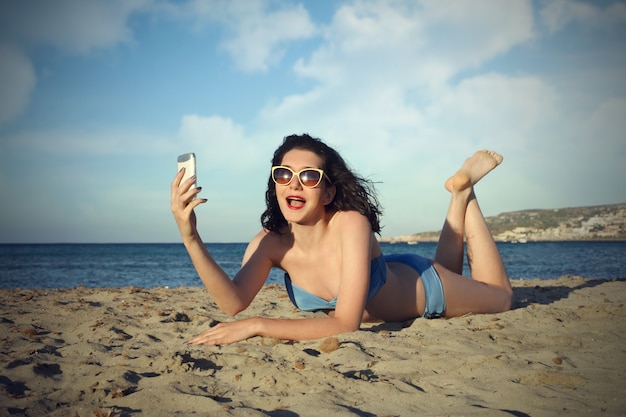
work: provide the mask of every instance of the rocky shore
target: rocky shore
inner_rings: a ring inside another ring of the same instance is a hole
[[[487,223],[496,241],[503,242],[556,241],[622,240],[626,240],[626,203],[619,204],[555,209],[533,209],[504,213],[486,218]],[[392,237],[383,237],[379,241],[392,243],[401,242],[413,243],[422,242],[434,242],[438,240],[440,231],[432,231]]]

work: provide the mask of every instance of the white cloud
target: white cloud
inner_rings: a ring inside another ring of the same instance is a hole
[[[189,150],[195,152],[202,158],[203,163],[212,167],[221,167],[228,165],[233,167],[246,166],[258,156],[255,142],[246,138],[244,128],[230,119],[214,115],[207,117],[196,115],[187,115],[182,118],[178,136],[182,145],[192,149]]]
[[[624,137],[624,121],[626,117],[626,96],[615,99],[609,99],[585,117],[573,124],[569,131],[571,135],[570,145],[573,152],[578,156],[580,161],[585,161],[584,166],[577,166],[577,170],[587,173],[595,171],[606,173],[607,180],[622,179],[626,178],[626,164],[622,163],[626,160],[626,141]],[[614,190],[616,194],[620,194],[626,198],[626,185],[620,189]]]
[[[524,77],[512,77],[501,74],[491,73],[465,79],[457,85],[438,92],[436,101],[427,111],[429,125],[442,127],[450,141],[465,139],[481,145],[504,142],[519,145],[525,141],[536,128],[554,118],[556,113],[555,105],[556,95],[552,88],[537,78],[528,76]]]
[[[280,104],[266,107],[261,116],[269,121],[302,119],[308,114],[323,122],[325,118],[346,120],[350,113],[363,119],[365,123],[375,123],[385,118],[395,124],[399,119],[410,120],[405,117],[389,118],[394,111],[412,118],[414,123],[421,117],[414,104],[435,101],[439,86],[450,81],[452,77],[532,38],[532,17],[526,1],[508,2],[506,7],[494,7],[491,13],[481,13],[484,6],[494,2],[473,2],[471,7],[445,7],[439,2],[407,3],[372,2],[356,2],[339,9],[326,33],[324,43],[307,59],[300,59],[293,68],[299,76],[316,79],[319,83],[314,89],[301,94],[288,96]],[[461,40],[459,44],[440,41],[439,35]]]
[[[302,76],[313,78],[327,84],[392,81],[408,86],[431,85],[447,81],[461,71],[475,67],[513,47],[528,41],[534,36],[532,14],[529,2],[522,0],[503,3],[490,1],[458,2],[453,4],[438,1],[404,2],[357,1],[341,7],[326,32],[324,44],[307,60],[301,59],[294,69]]]
[[[262,0],[232,1],[209,0],[207,1],[195,0],[176,8],[170,5],[169,14],[176,16],[181,16],[194,22],[195,29],[201,31],[208,25],[219,23],[226,34],[221,43],[221,48],[227,52],[233,59],[237,67],[246,72],[265,72],[271,67],[276,65],[284,57],[288,43],[309,39],[317,33],[317,29],[310,19],[307,11],[302,5]]]
[[[245,15],[243,19],[238,20],[236,28],[236,35],[231,39],[225,41],[223,46],[233,57],[238,66],[248,72],[267,71],[268,67],[279,62],[285,52],[285,44],[290,42],[309,38],[315,34],[315,27],[309,19],[308,14],[301,5],[287,10],[280,10],[263,15]]]
[[[23,54],[21,50],[13,46],[6,44],[0,44],[0,86],[0,91],[2,91],[2,96],[0,99],[0,126],[22,113],[27,106],[31,95],[36,85],[36,76],[31,61]]]

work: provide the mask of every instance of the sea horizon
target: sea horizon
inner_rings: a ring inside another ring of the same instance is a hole
[[[150,243],[77,243],[43,243],[0,243],[0,288],[70,288],[78,286],[99,287],[116,287],[131,286],[146,287],[165,286],[169,287],[202,285],[182,242]],[[496,242],[511,279],[551,279],[567,275],[599,279],[626,278],[626,241],[603,240],[599,241],[559,241],[518,243]],[[240,267],[247,243],[241,242],[211,242],[205,244],[215,260],[230,277],[234,277]],[[404,253],[414,253],[433,259],[437,244],[430,242],[420,242],[416,244],[382,242],[381,246],[383,254]],[[265,284],[283,284],[284,271],[273,267]],[[464,274],[470,275],[466,264]]]

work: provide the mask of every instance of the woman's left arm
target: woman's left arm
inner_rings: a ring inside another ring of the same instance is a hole
[[[357,212],[340,212],[335,224],[335,235],[339,240],[339,248],[342,261],[340,284],[338,292],[336,310],[332,316],[327,317],[300,319],[277,319],[257,317],[238,321],[221,323],[207,330],[188,342],[192,344],[218,345],[231,343],[255,336],[264,336],[290,340],[302,340],[317,339],[358,330],[363,316],[369,284],[372,236],[371,227],[368,220]]]
[[[301,319],[278,319],[259,317],[235,321],[219,323],[192,339],[187,343],[199,345],[219,345],[232,343],[256,336],[264,336],[287,340],[303,340],[318,339],[359,329],[346,326],[338,317],[325,317]]]

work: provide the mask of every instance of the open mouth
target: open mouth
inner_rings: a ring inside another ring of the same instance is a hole
[[[288,207],[292,209],[298,209],[303,208],[306,202],[304,198],[297,196],[288,196],[286,200],[287,202]]]

